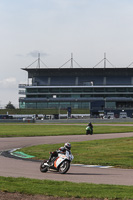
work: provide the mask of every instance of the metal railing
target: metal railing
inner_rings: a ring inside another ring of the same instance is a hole
[[[24,95],[26,94],[26,91],[24,90],[19,90],[19,94]]]

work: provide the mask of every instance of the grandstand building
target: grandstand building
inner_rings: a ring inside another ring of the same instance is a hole
[[[19,108],[35,108],[40,109],[51,108],[66,109],[69,107],[76,109],[89,109],[92,116],[98,116],[103,113],[106,114],[109,112],[113,112],[115,117],[119,117],[121,113],[126,113],[128,117],[132,117],[133,113],[133,68],[74,68],[24,68],[22,69],[28,72],[28,79],[32,80],[31,84],[24,85],[24,84],[19,85],[20,90],[18,94],[24,94],[25,97],[19,97]]]

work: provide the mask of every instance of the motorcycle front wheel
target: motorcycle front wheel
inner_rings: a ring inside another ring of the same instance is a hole
[[[48,171],[48,167],[44,165],[44,161],[43,164],[42,162],[40,166],[40,170],[43,174],[44,173]]]
[[[66,160],[67,161],[65,161],[59,166],[59,170],[58,170],[60,174],[64,174],[69,170],[70,166],[70,162]]]

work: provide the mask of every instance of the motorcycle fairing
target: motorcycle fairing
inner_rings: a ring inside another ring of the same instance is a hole
[[[57,168],[58,168],[58,167],[63,161],[67,159],[66,155],[60,154],[59,157],[58,156],[54,162],[54,167]]]

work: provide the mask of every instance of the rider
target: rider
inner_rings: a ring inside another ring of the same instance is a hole
[[[91,133],[90,133],[92,136],[93,132],[93,126],[91,122],[90,121],[88,125],[91,129]]]
[[[90,134],[91,136],[93,133],[93,126],[91,122],[90,121],[86,128],[86,135]]]
[[[62,154],[66,154],[68,152],[70,155],[71,153],[71,144],[67,142],[67,143],[64,144],[64,147],[61,147],[57,150],[53,152],[50,152],[51,155],[48,161],[48,162],[51,166],[53,164],[52,160],[53,162],[54,158],[58,157],[58,153]]]

